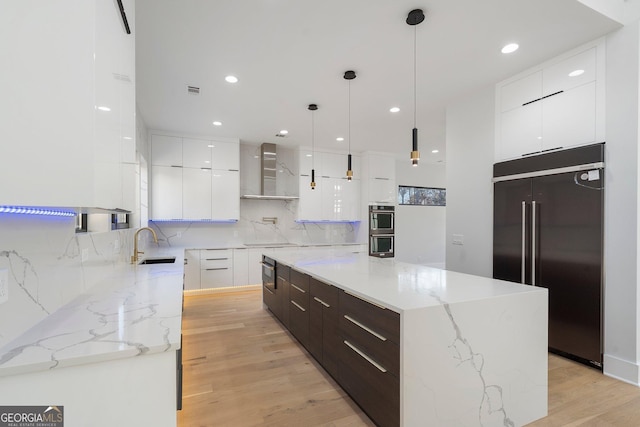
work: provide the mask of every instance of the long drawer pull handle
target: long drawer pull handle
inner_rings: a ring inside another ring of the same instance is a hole
[[[345,340],[344,343],[346,345],[363,358],[383,373],[386,373],[387,371],[386,369],[376,362],[363,352],[352,344]]]
[[[296,284],[291,283],[291,286],[302,293],[306,293],[306,291],[295,285]]]
[[[266,290],[271,294],[274,295],[274,292],[269,289],[268,287],[264,286],[262,287]]]
[[[205,259],[208,261],[217,260],[228,260],[228,258],[226,257],[224,258],[209,258]]]
[[[318,302],[324,306],[324,307],[329,308],[331,308],[329,307],[331,306],[322,300],[316,297],[314,297],[314,300]]]
[[[386,310],[387,308],[381,305],[367,300],[359,296],[347,291],[344,291],[345,293],[353,297],[368,303],[377,307],[381,309]]]
[[[229,268],[225,267],[223,268],[207,268],[206,271],[224,270],[226,270]]]
[[[387,341],[387,338],[377,333],[361,323],[347,315],[344,315],[344,318],[351,322],[362,329],[381,340],[382,341]]]
[[[262,262],[259,263],[262,264],[263,267],[269,269],[271,271],[275,270],[274,269],[274,267],[269,265],[269,264]]]
[[[294,301],[290,301],[291,303],[299,309],[304,312],[306,311],[306,309],[302,307]]]

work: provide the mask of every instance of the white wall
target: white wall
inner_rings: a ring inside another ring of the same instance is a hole
[[[446,142],[447,150],[446,164],[447,200],[446,227],[446,269],[488,277],[492,277],[493,198],[492,167],[494,156],[494,86],[479,91],[447,108]],[[463,236],[463,245],[452,245],[452,238],[454,234]]]
[[[604,318],[604,373],[638,384],[639,380],[638,349],[639,342],[638,307],[638,226],[638,96],[640,32],[637,22],[607,36],[606,102],[605,187],[605,267]]]
[[[445,268],[445,237],[446,207],[432,206],[418,206],[396,205],[395,226],[395,256],[397,260],[411,263],[428,265],[440,268]],[[396,181],[397,185],[446,188],[446,168],[444,163],[428,164],[424,162],[413,168],[408,160],[396,160]]]

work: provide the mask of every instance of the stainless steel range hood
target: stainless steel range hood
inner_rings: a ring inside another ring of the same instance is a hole
[[[277,151],[276,144],[270,143],[263,143],[261,146],[261,166],[260,183],[261,193],[258,195],[250,194],[241,196],[241,198],[248,199],[277,200],[295,200],[300,197],[295,196],[277,195],[277,174],[278,170]]]

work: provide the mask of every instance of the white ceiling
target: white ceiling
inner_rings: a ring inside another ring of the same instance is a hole
[[[320,105],[315,114],[315,148],[347,150],[349,141],[336,142],[336,137],[348,135],[347,81],[342,78],[345,70],[356,70],[357,78],[351,82],[351,152],[370,150],[393,152],[409,158],[413,120],[413,44],[415,28],[417,38],[417,123],[422,161],[433,162],[445,160],[445,105],[478,89],[486,87],[574,47],[615,30],[620,25],[574,0],[168,0],[136,0],[136,66],[137,104],[148,128],[200,136],[238,137],[244,143],[272,142],[290,147],[311,145],[311,112],[306,109],[309,102]],[[427,15],[424,22],[414,28],[405,23],[407,12],[421,7]],[[500,54],[500,47],[509,42],[518,42],[521,49],[510,55]],[[201,87],[200,96],[187,95],[187,85]],[[237,84],[228,84],[223,78],[230,73],[240,78]],[[282,128],[290,131],[286,139],[275,136]],[[402,108],[398,114],[388,112],[393,105]],[[220,127],[212,126],[214,119],[224,123]]]

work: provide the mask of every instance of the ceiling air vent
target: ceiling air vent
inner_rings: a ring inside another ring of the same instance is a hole
[[[191,86],[187,86],[187,90],[188,94],[197,95],[201,94],[200,93],[200,88],[198,87]]]

